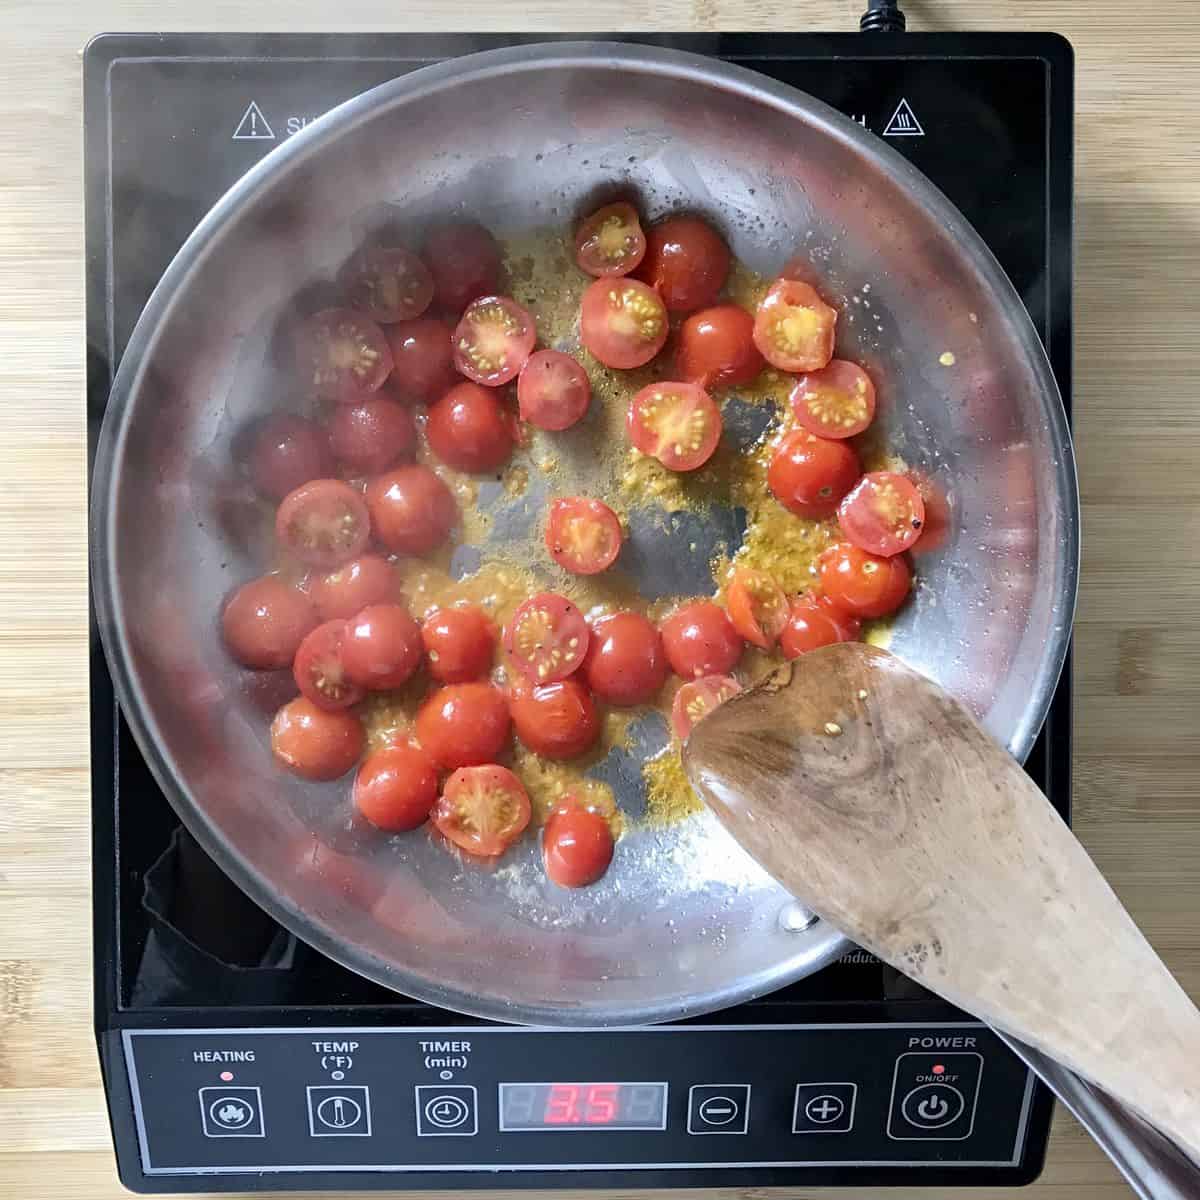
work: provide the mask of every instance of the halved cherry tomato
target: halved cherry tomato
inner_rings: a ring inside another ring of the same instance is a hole
[[[647,248],[638,275],[658,292],[667,308],[673,312],[688,312],[714,304],[728,276],[732,256],[724,240],[708,223],[698,217],[679,216],[666,219],[652,226],[647,234]]]
[[[290,413],[273,413],[257,424],[250,437],[246,459],[246,465],[255,490],[262,496],[277,502],[296,488],[314,479],[328,476],[334,467],[330,459],[328,439],[324,431],[312,421]]]
[[[681,378],[706,388],[735,386],[746,383],[755,378],[766,365],[753,340],[753,317],[742,308],[731,304],[706,308],[688,317],[680,327],[676,360]]]
[[[366,502],[376,537],[393,551],[413,556],[426,553],[445,542],[458,517],[457,505],[449,488],[432,470],[422,465],[412,465],[395,469],[372,480],[366,488]]]
[[[434,280],[424,262],[414,253],[404,248],[368,247],[355,254],[344,266],[339,276],[339,282],[346,294],[348,306],[365,314],[377,323],[389,324],[418,318],[429,306],[434,295]]]
[[[795,280],[781,279],[774,283],[759,306],[754,325],[754,342],[769,363],[783,371],[798,372],[816,371],[825,367],[832,359],[837,311],[825,304],[811,286]]]
[[[461,683],[481,678],[489,672],[494,661],[496,633],[492,622],[480,607],[463,606],[440,609],[429,616],[421,626],[421,636],[427,657],[429,674],[441,683]]]
[[[646,364],[663,348],[669,331],[667,311],[660,297],[645,284],[633,279],[600,279],[589,286],[583,294],[581,306],[581,339],[584,346],[602,364],[615,369],[632,369]]]
[[[418,441],[411,410],[392,397],[377,393],[358,405],[340,405],[330,419],[329,438],[334,454],[353,471],[369,474],[377,474],[401,459],[411,457]]]
[[[565,569],[575,574],[590,575],[602,572],[617,559],[622,545],[622,530],[618,517],[608,505],[599,500],[586,497],[557,498],[550,504],[545,543],[552,558]]]
[[[739,568],[728,588],[727,603],[730,618],[736,631],[746,640],[763,649],[773,648],[788,620],[789,607],[785,595],[774,579],[762,571]]]
[[[544,430],[561,431],[573,426],[586,415],[591,400],[591,384],[581,364],[571,356],[555,350],[540,350],[533,353],[522,368],[517,383],[518,408],[522,419]]]
[[[561,887],[574,888],[588,886],[601,878],[610,865],[614,851],[614,841],[608,821],[599,813],[583,806],[572,798],[555,808],[548,819],[543,832],[542,849],[545,870],[550,880]]]
[[[532,813],[529,797],[519,779],[509,770],[496,764],[467,766],[457,770],[446,782],[442,793],[431,813],[431,821],[443,835],[464,851],[482,857],[499,856],[518,838],[528,825]]]
[[[343,668],[350,679],[369,690],[386,690],[401,687],[415,672],[421,661],[423,648],[419,627],[404,605],[392,603],[368,606],[348,622],[342,649]]]
[[[339,778],[352,768],[362,754],[366,739],[361,721],[353,714],[342,711],[327,711],[314,704],[306,697],[300,695],[279,709],[271,724],[271,745],[275,757],[292,772],[308,780],[327,781]]]
[[[857,640],[860,630],[858,621],[838,611],[827,603],[807,595],[796,600],[791,607],[787,622],[780,638],[780,646],[786,658],[793,659],[806,652],[825,646],[840,642]]]
[[[513,428],[510,414],[505,411],[494,391],[477,383],[464,381],[453,387],[429,408],[426,434],[430,448],[441,461],[459,470],[471,473],[492,472],[509,460],[513,448]]]
[[[573,759],[590,749],[600,734],[600,722],[595,705],[587,688],[573,678],[546,685],[535,686],[520,678],[510,690],[510,710],[516,734],[527,747],[543,757],[559,760]]]
[[[396,387],[404,397],[428,404],[440,397],[459,378],[453,364],[452,327],[441,319],[425,317],[391,326],[385,331],[394,361],[393,379]]]
[[[662,622],[661,629],[667,660],[676,674],[688,679],[728,674],[740,660],[744,647],[743,641],[724,610],[711,601],[698,601],[680,606]]]
[[[321,624],[306,636],[297,651],[293,667],[295,681],[302,694],[320,708],[331,711],[346,708],[361,700],[365,689],[350,676],[344,661],[344,652],[347,630],[347,621],[336,619]]]
[[[682,382],[657,382],[641,389],[630,402],[626,425],[631,442],[637,449],[657,459],[663,466],[676,471],[689,471],[701,467],[717,449],[723,428],[720,411],[706,391],[695,384]]]
[[[672,707],[671,724],[676,737],[682,741],[686,739],[695,725],[717,707],[742,690],[740,684],[730,676],[715,674],[684,683],[676,692]]]
[[[436,302],[442,308],[458,314],[472,301],[481,296],[494,293],[498,283],[501,259],[499,247],[490,233],[476,222],[455,222],[436,227],[427,234],[423,250],[423,257],[433,276]]]
[[[343,481],[335,479],[322,479],[309,482],[288,494],[280,504],[276,514],[275,529],[278,542],[290,554],[308,565],[329,570],[360,554],[369,539],[371,528],[370,518],[362,495]]]
[[[787,435],[778,446],[768,467],[767,482],[771,491],[784,507],[800,516],[816,519],[831,516],[842,499],[859,477],[861,468],[857,454],[846,442],[815,437],[804,430],[795,430]]]
[[[870,377],[855,363],[834,359],[824,369],[806,374],[798,379],[790,394],[791,407],[798,423],[815,435],[833,439],[849,438],[863,432],[873,422],[876,406],[876,392]]]
[[[435,765],[425,751],[410,744],[396,744],[369,754],[358,770],[353,787],[353,802],[359,813],[377,828],[390,832],[401,832],[415,829],[427,819],[438,795],[438,775]]]
[[[267,575],[242,585],[229,597],[222,614],[222,631],[227,648],[234,659],[244,667],[261,670],[276,670],[289,667],[302,641],[317,626],[317,615],[308,597],[276,576]]]
[[[379,326],[367,317],[350,309],[325,309],[307,320],[302,327],[297,338],[297,350],[302,376],[312,387],[317,396],[343,403],[358,403],[380,388],[392,370],[393,362],[388,342]]]
[[[625,707],[649,703],[660,691],[669,672],[661,635],[656,627],[645,617],[633,611],[623,611],[601,619],[592,628],[588,652],[583,670],[588,684],[597,697],[611,704]]]
[[[510,298],[491,295],[474,300],[465,311],[453,335],[454,364],[460,373],[479,384],[495,387],[508,382],[516,377],[532,353],[537,334],[535,320],[529,312]]]
[[[584,220],[575,235],[575,261],[584,272],[597,277],[623,276],[634,270],[641,263],[646,251],[646,240],[636,211],[629,203],[617,202],[603,207]]]
[[[504,631],[504,644],[516,667],[534,684],[547,684],[567,678],[582,664],[588,650],[590,631],[580,611],[563,596],[552,593],[541,593],[522,603],[517,609]]]
[[[905,602],[911,589],[911,570],[903,556],[883,557],[875,556],[849,543],[838,543],[822,553],[818,562],[821,587],[831,603],[843,612],[860,619],[880,618],[893,612]]]
[[[322,620],[348,619],[367,606],[392,599],[397,587],[397,579],[392,566],[379,555],[365,554],[344,564],[331,572],[311,578],[309,582],[309,595]]]
[[[439,688],[420,706],[415,723],[418,741],[442,768],[447,770],[490,762],[500,754],[508,739],[511,721],[506,698],[500,690],[488,683],[472,682]]]
[[[839,523],[847,539],[867,552],[886,557],[898,554],[912,547],[921,536],[925,521],[925,506],[919,490],[906,476],[893,472],[881,471],[866,474],[842,501],[839,510]]]

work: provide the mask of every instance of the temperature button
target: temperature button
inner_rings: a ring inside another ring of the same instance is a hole
[[[371,1122],[369,1092],[367,1086],[311,1086],[307,1088],[307,1098],[310,1132],[313,1137],[355,1136],[371,1136]]]
[[[750,1084],[708,1084],[692,1086],[689,1091],[688,1133],[695,1135],[722,1134],[746,1134],[748,1130],[750,1090]]]
[[[474,1136],[478,1133],[476,1088],[472,1086],[439,1086],[417,1085],[415,1089],[417,1136]]]

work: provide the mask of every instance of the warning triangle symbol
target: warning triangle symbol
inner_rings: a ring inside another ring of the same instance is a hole
[[[263,115],[256,102],[251,101],[240,120],[232,136],[232,140],[274,140],[275,136],[269,124]]]
[[[884,130],[883,137],[925,137],[925,132],[907,99],[902,98]]]

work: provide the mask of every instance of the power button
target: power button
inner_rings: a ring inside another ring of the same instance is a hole
[[[983,1065],[982,1056],[976,1053],[905,1053],[896,1060],[887,1133],[892,1140],[959,1141],[967,1139],[972,1133]]]

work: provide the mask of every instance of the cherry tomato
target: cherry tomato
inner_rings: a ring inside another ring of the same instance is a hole
[[[342,657],[346,674],[361,687],[372,690],[387,690],[400,687],[413,675],[421,661],[423,649],[419,626],[402,604],[391,603],[373,605],[365,608],[349,621],[342,650]]]
[[[296,344],[302,375],[311,385],[316,396],[342,403],[358,403],[380,388],[392,370],[393,362],[388,341],[379,326],[368,318],[349,309],[326,309],[308,319],[302,327]]]
[[[434,292],[433,277],[423,261],[415,254],[404,248],[369,247],[357,252],[343,267],[338,280],[346,294],[348,307],[363,313],[377,323],[387,324],[416,319],[430,306]]]
[[[392,598],[398,584],[392,565],[380,556],[365,554],[344,564],[331,572],[312,577],[309,582],[309,595],[322,620],[348,619],[369,605],[376,604]]]
[[[428,404],[440,397],[458,378],[453,362],[451,326],[440,319],[425,317],[400,323],[387,328],[386,333],[394,363],[393,381],[404,397]]]
[[[671,724],[676,737],[682,741],[687,738],[695,724],[728,699],[742,690],[737,681],[726,675],[714,674],[684,683],[676,692],[672,707]]]
[[[630,369],[642,366],[655,357],[665,344],[669,330],[666,308],[657,294],[645,284],[628,278],[597,280],[584,291],[581,306],[581,339],[584,346],[602,364],[615,369]]]
[[[593,626],[583,671],[588,684],[597,697],[613,705],[627,707],[651,702],[661,689],[667,677],[668,665],[661,634],[647,618],[633,611],[623,611],[601,619]]]
[[[429,408],[426,434],[430,448],[441,461],[459,470],[472,473],[490,472],[507,462],[513,450],[513,433],[511,420],[493,390],[465,380],[453,387]]]
[[[327,437],[322,429],[314,423],[294,414],[276,413],[267,417],[256,426],[250,439],[246,463],[252,483],[261,496],[277,502],[296,488],[314,479],[328,476],[332,470]]]
[[[391,551],[412,555],[424,554],[444,543],[458,518],[457,506],[449,487],[431,470],[421,464],[397,468],[372,480],[366,488],[366,500],[375,534]]]
[[[637,449],[657,459],[663,466],[676,471],[696,470],[711,458],[719,443],[723,426],[720,411],[706,391],[695,384],[682,382],[657,382],[643,388],[631,399],[626,422],[628,437]]]
[[[900,607],[908,597],[911,585],[911,571],[903,556],[877,557],[849,543],[839,543],[828,548],[820,557],[818,564],[821,587],[831,603],[845,613],[860,619],[879,618],[890,614]]]
[[[805,372],[821,370],[832,360],[837,312],[822,301],[814,289],[807,284],[796,280],[780,279],[774,283],[759,306],[754,325],[754,342],[769,363],[782,371]]]
[[[671,312],[688,312],[713,305],[726,281],[731,263],[731,254],[724,240],[708,223],[698,217],[680,216],[665,219],[651,227],[647,235],[647,249],[637,275],[658,292],[666,306]]]
[[[472,682],[442,687],[432,693],[419,709],[415,724],[418,741],[442,768],[449,769],[486,763],[496,758],[504,748],[510,731],[510,715],[505,695],[489,683]]]
[[[547,684],[565,679],[581,665],[587,653],[590,634],[587,624],[577,608],[563,596],[552,593],[541,593],[522,603],[517,609],[504,631],[504,644],[516,667],[534,684]]]
[[[362,495],[343,481],[335,479],[320,479],[303,485],[287,495],[280,504],[276,514],[275,529],[278,542],[290,554],[308,565],[329,570],[359,555],[369,539],[371,528],[370,518]]]
[[[349,676],[344,657],[347,628],[347,621],[336,619],[321,624],[306,636],[297,651],[293,667],[293,674],[297,685],[303,695],[320,708],[331,711],[346,708],[360,701],[365,693],[363,687]]]
[[[222,614],[222,631],[227,648],[234,659],[244,667],[261,670],[276,670],[289,667],[302,641],[317,626],[317,615],[308,597],[276,576],[267,575],[240,586],[227,601]]]
[[[390,832],[401,832],[415,829],[427,819],[438,795],[438,775],[434,763],[421,748],[408,744],[389,746],[368,755],[358,770],[353,787],[353,801],[358,812],[377,828]]]
[[[868,473],[844,498],[839,509],[839,523],[846,538],[867,552],[887,557],[898,554],[912,547],[920,537],[925,525],[925,506],[918,488],[906,476],[893,472],[881,471]]]
[[[430,813],[433,824],[449,840],[466,852],[483,857],[499,856],[518,838],[528,825],[532,813],[529,798],[522,784],[512,772],[496,764],[466,766],[457,770],[446,782],[441,796]]]
[[[577,802],[568,802],[558,806],[551,814],[543,832],[542,849],[544,866],[548,877],[558,886],[572,888],[588,886],[601,878],[610,865],[614,851],[613,836],[607,820],[599,813],[584,807]]]
[[[481,678],[490,672],[495,654],[495,628],[483,610],[473,605],[440,609],[427,618],[421,628],[421,636],[427,657],[429,674],[441,683],[462,683]]]
[[[737,664],[743,651],[743,641],[724,610],[711,601],[698,601],[683,605],[662,622],[661,630],[667,659],[674,672],[684,678],[699,678],[704,676],[728,674]]]
[[[459,314],[473,299],[496,292],[502,258],[499,247],[490,233],[476,222],[455,222],[436,227],[426,235],[423,257],[433,277],[435,302],[443,309]]]
[[[510,691],[510,710],[516,734],[527,747],[543,757],[559,760],[574,759],[593,746],[600,734],[600,722],[595,705],[587,688],[574,679],[567,680],[538,687],[520,679]]]
[[[787,622],[780,638],[780,646],[786,658],[793,659],[806,652],[840,642],[857,640],[860,630],[858,620],[838,612],[830,605],[810,596],[805,596],[796,600],[791,607]]]
[[[871,379],[862,368],[853,363],[834,359],[822,370],[811,372],[798,379],[790,394],[790,404],[796,419],[807,430],[819,436],[838,439],[852,437],[863,432],[873,422],[876,406],[876,393]]]
[[[789,608],[785,595],[774,579],[762,571],[740,568],[736,572],[727,592],[727,604],[730,618],[735,629],[744,639],[763,649],[772,649],[787,623]]]
[[[803,430],[797,430],[788,434],[778,446],[769,465],[767,479],[770,490],[784,507],[800,516],[817,519],[832,515],[843,497],[855,483],[861,472],[858,456],[846,442],[817,437]]]
[[[518,405],[521,418],[539,428],[550,431],[562,431],[574,425],[586,415],[591,400],[591,384],[581,364],[571,356],[555,350],[540,350],[532,354],[520,372],[517,384]]]
[[[755,378],[764,368],[765,363],[753,340],[753,317],[737,305],[721,305],[701,310],[688,317],[680,327],[676,360],[681,377],[704,388],[729,387],[747,383]]]
[[[307,697],[301,696],[280,707],[271,724],[271,745],[275,757],[292,772],[308,780],[327,781],[339,778],[353,767],[362,754],[366,740],[361,721],[352,713],[327,711],[314,704]]]
[[[417,443],[415,423],[410,409],[388,395],[376,394],[359,405],[339,405],[330,421],[329,441],[335,455],[353,471],[365,474],[377,474],[401,459],[411,458]]]
[[[577,265],[588,274],[597,277],[623,276],[634,270],[641,263],[646,251],[646,240],[636,211],[629,203],[617,202],[603,207],[584,220],[577,231],[575,241],[575,254]]]
[[[856,641],[861,635],[861,621],[843,610],[828,596],[821,592],[815,591],[808,594],[806,599],[810,600],[835,624],[841,641]]]
[[[602,572],[617,559],[622,545],[622,529],[618,518],[611,508],[600,500],[584,497],[557,498],[550,504],[545,543],[552,558],[565,569],[575,574],[590,575]]]
[[[474,300],[465,311],[453,335],[454,364],[460,373],[479,384],[495,387],[508,382],[516,377],[532,353],[537,335],[535,321],[529,312],[510,298],[491,295]]]

